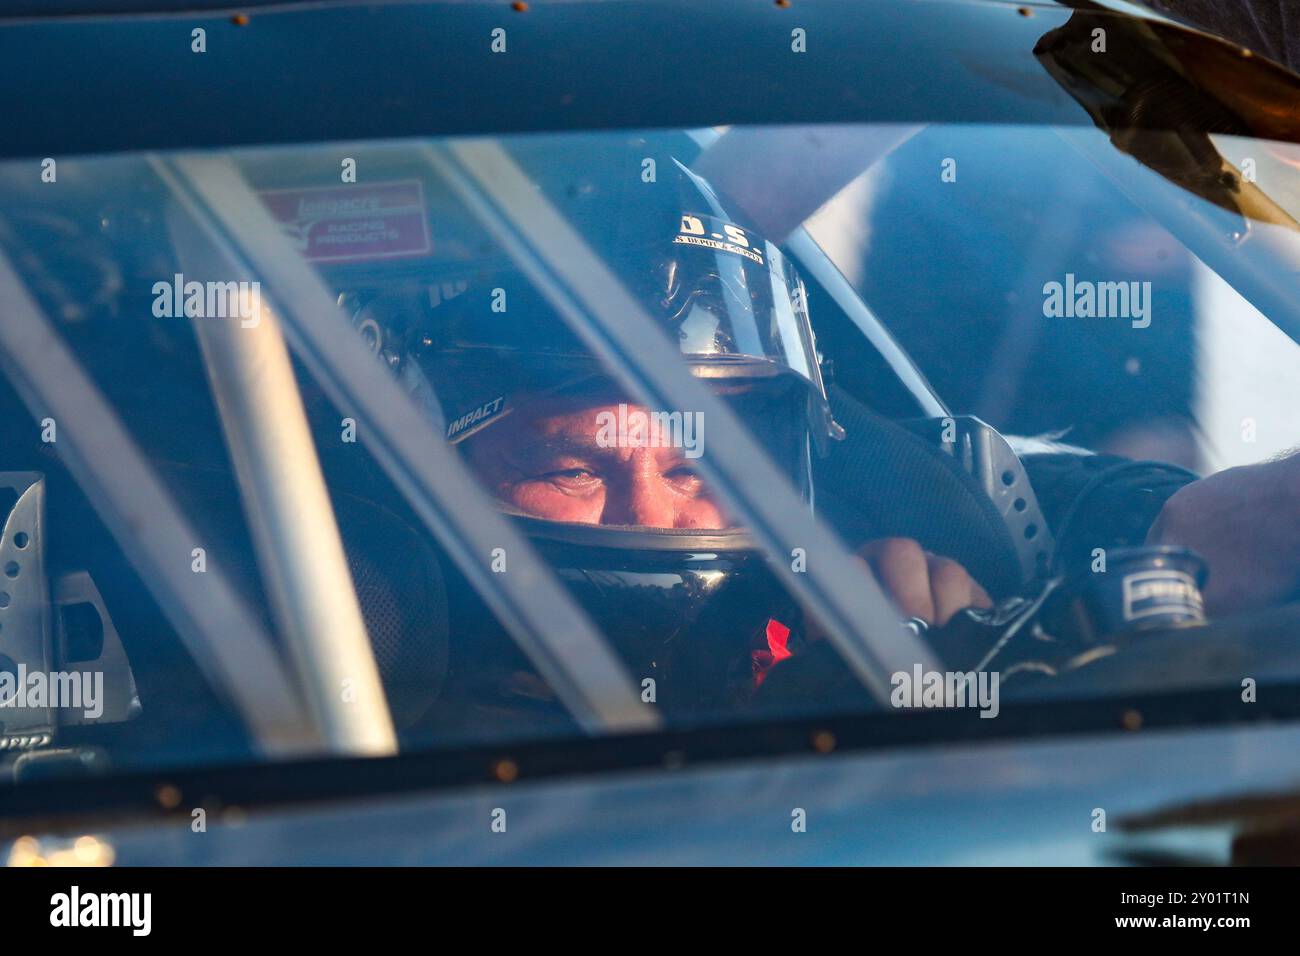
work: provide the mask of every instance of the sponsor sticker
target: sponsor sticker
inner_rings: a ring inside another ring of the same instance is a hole
[[[505,396],[503,395],[493,400],[486,402],[467,412],[449,423],[446,433],[446,440],[451,441],[458,441],[479,430],[500,415],[505,409]]]
[[[1124,620],[1131,621],[1154,615],[1183,610],[1198,614],[1202,612],[1202,599],[1194,577],[1184,572],[1168,569],[1134,572],[1122,578]]]
[[[681,218],[678,235],[672,240],[676,244],[682,244],[700,246],[745,257],[762,266],[764,261],[762,254],[751,246],[746,232],[738,226],[710,217],[701,217],[683,214]]]
[[[431,249],[422,185],[418,180],[329,187],[266,190],[259,193],[267,209],[307,260],[340,263],[427,255]]]

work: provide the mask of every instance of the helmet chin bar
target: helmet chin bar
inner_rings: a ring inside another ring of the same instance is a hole
[[[673,529],[579,524],[516,516],[515,521],[618,653],[643,691],[651,685],[670,719],[704,719],[726,713],[754,692],[752,653],[769,620],[777,619],[787,626],[797,625],[802,616],[746,530]]]
[[[745,529],[693,529],[661,528],[626,525],[607,525],[557,521],[531,516],[502,507],[503,511],[511,516],[523,533],[534,539],[583,548],[657,552],[734,552],[755,550],[755,541]]]
[[[123,646],[96,585],[87,571],[71,571],[48,582],[45,556],[44,475],[38,472],[0,472],[0,487],[16,497],[5,516],[0,551],[0,695],[0,751],[37,751],[55,743],[61,727],[95,723],[118,722],[133,718],[141,709],[135,683]]]

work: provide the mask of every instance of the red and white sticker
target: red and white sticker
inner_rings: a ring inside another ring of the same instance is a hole
[[[272,215],[307,259],[322,262],[348,262],[427,255],[432,249],[426,217],[422,185],[417,179],[350,186],[267,190],[259,194]]]

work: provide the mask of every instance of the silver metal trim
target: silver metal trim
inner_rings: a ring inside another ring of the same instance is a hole
[[[71,709],[60,714],[59,725],[77,725],[121,722],[132,719],[142,711],[138,690],[123,643],[95,582],[87,570],[78,570],[62,574],[50,583],[51,615],[54,622],[54,670],[81,673],[84,680],[92,680],[97,673],[103,677],[102,713],[96,717],[87,716],[84,710]],[[102,646],[99,656],[93,659],[69,659],[65,612],[76,605],[89,605],[98,616],[102,630]]]
[[[24,666],[27,673],[37,672],[49,674],[54,668],[50,593],[46,577],[45,546],[45,483],[43,474],[36,472],[0,472],[0,487],[12,490],[18,497],[8,514],[0,517],[3,522],[0,543],[0,655]],[[7,737],[54,734],[58,720],[51,702],[37,706],[0,705],[0,728]],[[19,534],[26,536],[26,541],[19,548]]]

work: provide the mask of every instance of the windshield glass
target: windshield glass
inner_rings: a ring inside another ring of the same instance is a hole
[[[1263,515],[1297,501],[1281,478],[1240,486],[1222,511],[1172,510],[1199,478],[1286,457],[1296,443],[1295,243],[1300,154],[1294,145],[1236,136],[1216,139],[1234,188],[1196,191],[1120,151],[1098,130],[948,124],[932,126],[765,127],[524,135],[472,140],[394,140],[60,160],[43,182],[26,162],[0,164],[4,541],[0,546],[0,711],[7,782],[41,766],[81,773],[92,751],[102,768],[214,763],[313,752],[334,742],[369,753],[411,749],[945,706],[982,717],[1045,698],[1099,699],[1300,678],[1290,651],[1300,560],[1218,550],[1232,508]],[[274,375],[281,332],[287,378]],[[357,611],[361,644],[344,633]]]

